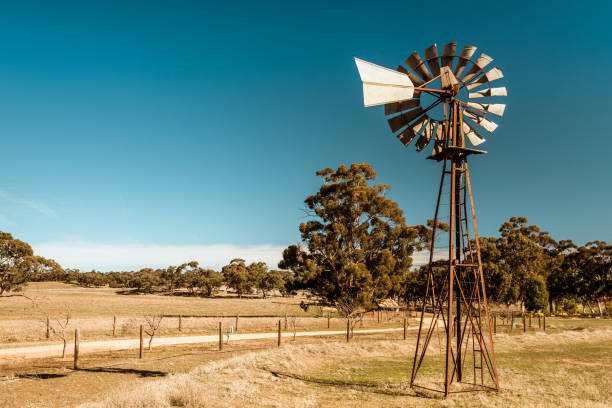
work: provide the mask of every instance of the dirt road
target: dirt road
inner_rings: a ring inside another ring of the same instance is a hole
[[[9,359],[26,359],[56,356],[60,356],[62,351],[62,343],[49,345],[37,346],[19,347],[0,349],[0,358]],[[139,347],[139,338],[134,339],[130,339],[95,341],[80,341],[79,346],[79,354],[118,350],[134,349]],[[219,341],[219,335],[213,335],[194,336],[174,337],[156,337],[153,341],[153,347],[160,346],[202,343],[214,343]],[[231,334],[229,341],[234,342],[244,340],[271,339],[278,337],[278,332],[265,333]],[[297,332],[296,337],[311,336],[326,336],[343,335],[347,332],[343,330],[334,331],[330,330],[325,331],[319,331]],[[373,329],[355,330],[355,334],[366,334],[392,332],[404,330],[401,328],[389,328],[385,329]],[[72,355],[74,348],[74,343],[68,343],[66,351],[67,355]],[[289,332],[284,332],[281,336],[286,338],[293,337],[293,333]],[[418,327],[409,327],[408,330],[416,330]],[[145,339],[145,345],[148,345],[148,339]],[[224,334],[224,341],[227,339]]]

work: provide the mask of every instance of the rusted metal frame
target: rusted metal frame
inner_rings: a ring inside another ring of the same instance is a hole
[[[421,355],[418,363],[416,368],[417,372],[421,365],[427,350],[430,341],[434,331],[438,328],[438,320],[441,315],[445,328],[447,325],[446,319],[444,318],[443,307],[443,303],[445,299],[442,295],[444,292],[444,286],[443,286],[438,297],[437,306],[436,304],[432,304],[435,314],[433,314],[431,323],[424,342]],[[415,376],[416,379],[416,373]]]
[[[479,324],[477,326],[473,324],[473,319],[472,321],[472,325],[473,327],[477,327],[479,330],[479,335],[481,339],[482,337],[482,320],[480,316],[481,315],[480,308],[479,306],[479,316],[478,317],[474,316]],[[481,346],[481,359],[482,357],[483,351],[486,352],[486,355],[489,360],[487,361],[491,361],[491,357],[487,346],[483,338]],[[477,292],[477,281],[475,281],[474,286],[474,292]],[[491,376],[493,377],[494,376],[491,374],[491,370],[488,363],[487,367]],[[479,305],[480,305],[480,294],[478,294]],[[480,340],[479,343],[480,345]],[[481,366],[482,368],[482,363]]]
[[[432,92],[444,94],[452,95],[452,93],[448,91],[444,90],[432,89],[430,88],[414,87],[414,90],[422,91],[427,92]]]
[[[449,392],[449,394],[456,394],[474,392],[495,391],[497,390],[495,388],[483,385],[481,388],[477,388],[465,390],[461,390],[453,391]],[[443,393],[444,391],[423,386],[422,385],[414,384],[414,387],[434,392],[439,393]]]
[[[468,248],[470,255],[470,261],[473,265],[474,261],[470,237],[468,218],[467,213],[467,186],[465,180],[465,172],[468,170],[464,170],[464,176],[463,181],[464,185],[463,194],[463,209],[465,216],[465,228],[468,240]],[[464,144],[465,142],[465,137],[463,129],[463,109],[460,116],[460,126],[459,126],[461,133],[461,138]],[[466,165],[467,163],[467,158],[464,158],[464,163],[463,165],[464,169],[467,169]]]
[[[489,364],[490,357],[488,353],[488,350],[485,343],[484,344],[484,339],[481,338],[482,335],[477,337],[479,344],[479,345],[483,351],[487,351],[487,357],[489,357],[489,359],[485,359],[485,361],[489,370],[490,374],[492,373],[490,363]],[[467,303],[462,289],[459,283],[458,282],[459,290],[460,294],[463,299],[465,303]],[[471,315],[467,314],[470,319],[471,324],[475,327],[474,322]],[[482,328],[481,331],[482,333]]]
[[[461,340],[460,344],[463,344],[464,340],[465,333],[467,328],[468,318],[467,313],[466,315],[465,322],[462,333]],[[470,302],[470,304],[466,304],[466,308],[470,314],[473,309]],[[466,341],[466,352],[467,354],[467,348],[468,344],[467,343],[469,341]],[[474,288],[472,288],[472,296],[474,293]],[[474,333],[474,325],[472,325],[472,330]],[[459,282],[459,278],[458,281],[458,285],[462,285]],[[464,354],[463,361],[465,360],[465,356]],[[468,340],[469,338],[469,333],[468,335]],[[475,353],[473,350],[473,354]],[[453,374],[454,376],[454,371]]]
[[[397,134],[399,135],[400,134],[410,126],[411,126],[411,124],[415,123],[421,118],[429,111],[444,101],[440,100],[442,99],[438,99],[431,104],[426,108],[417,116],[407,123],[401,127]],[[393,117],[394,118],[403,114],[402,112],[401,114]]]
[[[468,167],[467,168],[467,162],[465,163],[466,169],[466,179],[470,201],[473,219],[475,239],[479,266],[479,272],[484,305],[487,321],[492,358],[494,379],[497,392],[500,388],[498,374],[496,368],[496,361],[494,345],[491,329],[491,323],[490,316],[486,294],[486,290],[484,282],[480,249],[478,238],[477,222],[475,212]]]
[[[466,318],[466,323],[463,327],[461,335],[461,346],[463,343],[463,339],[466,331],[467,325],[467,316]],[[468,341],[466,341],[465,352],[463,355],[461,365],[462,367],[465,360],[467,353],[467,349]],[[454,379],[455,373],[457,372],[456,367],[457,369],[457,365],[455,365],[455,368],[452,373],[451,378],[451,384]],[[460,383],[462,380],[457,379]],[[469,338],[469,332],[468,334],[468,340]]]
[[[434,332],[437,329],[439,316],[441,315],[441,310],[436,308],[435,310],[435,314],[432,318],[432,323],[431,321],[430,327],[425,338],[419,359],[418,363],[416,365],[416,370],[414,376],[414,380],[416,377],[426,354],[429,343]],[[443,316],[443,321],[446,327],[446,322]]]
[[[440,78],[441,75],[439,75],[435,77],[428,81],[423,83],[424,84],[420,84],[420,90],[425,90],[430,88],[426,88],[426,84],[427,85],[432,82],[439,78]]]
[[[461,340],[461,344],[463,344],[465,334],[467,327],[468,321],[468,317],[466,313],[466,315],[465,322],[462,334]],[[466,308],[469,314],[470,313],[471,313],[473,309],[471,302],[468,304],[466,304]],[[472,292],[471,295],[475,294],[474,293],[474,291],[472,288]],[[472,330],[474,330],[474,328],[472,325]],[[467,349],[467,343],[466,345],[466,351]],[[468,337],[469,339],[469,334]]]
[[[447,398],[450,390],[450,382],[451,378],[450,371],[450,366],[452,343],[451,323],[453,314],[453,291],[455,266],[454,265],[454,252],[455,216],[455,186],[456,164],[453,159],[451,162],[451,170],[450,213],[449,249],[448,258],[449,265],[448,278],[448,292],[447,309],[448,323],[447,330],[445,370],[444,376],[445,382],[444,384],[445,394]],[[456,146],[456,124],[455,120],[456,110],[453,109],[453,115],[451,135],[453,146]]]
[[[448,292],[445,289],[446,281],[440,291],[440,295],[438,297],[437,305],[433,305],[435,314],[432,318],[432,322],[426,336],[419,361],[417,364],[417,373],[424,358],[430,341],[434,331],[438,332],[438,325],[437,323],[440,316],[442,317],[443,322],[445,329],[452,327],[445,317],[443,303],[447,298],[442,295],[448,296]],[[451,353],[454,364],[455,362],[455,358],[451,347]],[[415,376],[416,379],[416,373]]]
[[[461,198],[460,193],[462,172],[460,170],[462,167],[460,158],[453,159],[454,171],[452,182],[454,185],[454,191],[452,203],[454,207],[454,223],[455,229],[454,234],[455,254],[453,274],[457,281],[457,285],[460,285],[462,268],[455,265],[461,262],[463,245],[462,238],[461,211],[460,202]],[[457,360],[457,380],[462,382],[462,360],[461,356],[462,332],[461,326],[462,318],[462,314],[461,299],[456,295],[455,317]],[[454,145],[463,147],[462,135],[459,127],[460,121],[459,117],[460,115],[459,105],[456,101],[452,101],[453,107],[453,129]]]
[[[473,372],[474,376],[473,379],[475,386],[476,384],[476,352],[474,338],[476,335],[474,328],[472,328],[474,335],[472,338],[472,352],[474,360],[473,363]],[[480,353],[481,357],[481,364],[480,369],[482,375],[482,353]],[[481,380],[481,385],[483,385],[483,383]]]
[[[446,160],[445,160],[441,177],[434,218],[434,224],[432,230],[432,238],[430,248],[429,267],[427,280],[425,297],[424,298],[421,313],[421,318],[419,324],[419,330],[417,336],[417,342],[415,350],[415,357],[413,362],[413,366],[411,378],[411,384],[412,384],[416,375],[415,370],[421,334],[424,315],[425,311],[426,301],[428,297],[430,279],[431,277],[432,289],[432,298],[435,298],[435,287],[433,284],[433,274],[431,265],[433,261],[433,257],[435,246],[435,240],[437,225],[439,206],[442,193],[446,167]],[[432,307],[436,303],[432,302]]]
[[[434,332],[439,333],[438,321],[441,314],[445,328],[447,324],[443,312],[443,303],[445,299],[442,295],[446,295],[444,285],[440,289],[440,293],[436,300],[433,294],[435,287],[435,283],[433,279],[433,273],[432,276],[431,282],[432,288],[432,320],[423,344],[422,352],[420,356],[419,360],[416,366],[416,371],[414,377],[415,379],[421,365]]]
[[[427,350],[429,339],[431,335],[432,329],[437,322],[437,315],[435,311],[435,303],[433,291],[433,282],[431,282],[432,286],[432,307],[433,311],[432,316],[432,321],[426,335],[424,340],[421,354],[419,354],[419,346],[425,307],[426,306],[427,298],[424,299],[423,302],[422,314],[420,323],[417,342],[417,346],[415,349],[415,356],[413,362],[413,369],[411,377],[411,384],[412,384],[418,373],[421,364],[425,354]],[[428,283],[426,288],[426,292],[429,292],[430,277],[431,273],[428,273]],[[416,362],[418,357],[418,363]]]

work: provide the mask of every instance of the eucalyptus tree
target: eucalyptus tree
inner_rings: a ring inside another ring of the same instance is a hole
[[[349,166],[341,165],[335,170],[328,168],[315,172],[324,180],[319,191],[307,197],[305,203],[310,219],[299,226],[303,245],[293,245],[285,249],[279,268],[293,270],[299,286],[309,289],[316,295],[335,305],[341,313],[350,316],[361,307],[370,308],[378,300],[386,297],[403,295],[405,281],[412,263],[412,256],[416,250],[424,248],[426,240],[426,226],[407,226],[402,211],[396,203],[385,195],[390,187],[385,184],[371,184],[378,176],[370,164],[362,163]]]
[[[230,263],[222,268],[222,272],[227,286],[235,290],[240,298],[244,295],[250,293],[253,287],[252,275],[250,275],[244,259],[237,258],[231,260]]]

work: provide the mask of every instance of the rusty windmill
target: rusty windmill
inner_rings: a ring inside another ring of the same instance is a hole
[[[416,138],[416,151],[422,151],[433,141],[431,155],[427,158],[443,163],[434,219],[433,235],[430,250],[425,298],[422,307],[411,377],[411,386],[440,392],[447,396],[454,392],[499,390],[491,323],[487,302],[467,158],[473,154],[483,154],[487,152],[466,146],[466,137],[473,147],[485,142],[481,132],[494,132],[498,125],[490,120],[491,115],[503,116],[505,104],[493,103],[507,94],[505,87],[492,87],[490,83],[504,76],[499,68],[487,69],[493,58],[483,53],[473,59],[477,47],[467,46],[456,56],[456,42],[444,45],[441,56],[435,44],[424,50],[425,60],[415,51],[405,61],[410,70],[401,65],[395,71],[355,58],[362,81],[365,106],[383,105],[392,131],[406,147]],[[433,259],[438,234],[448,234],[448,259],[442,261]],[[421,368],[428,364],[428,373],[435,369],[442,374],[443,382],[419,374]],[[440,220],[448,220],[448,231],[442,231],[437,227]],[[440,213],[448,196],[448,217]]]

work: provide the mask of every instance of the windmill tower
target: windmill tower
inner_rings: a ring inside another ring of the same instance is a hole
[[[468,156],[487,152],[466,146],[466,139],[475,147],[486,141],[480,133],[484,131],[491,133],[497,128],[497,124],[488,119],[493,115],[502,116],[506,105],[493,102],[507,94],[505,87],[491,87],[491,82],[504,77],[499,68],[485,69],[493,60],[483,52],[478,58],[472,58],[477,48],[465,45],[459,55],[455,55],[457,43],[453,42],[443,46],[443,54],[439,55],[435,43],[424,51],[425,61],[416,50],[405,61],[410,70],[401,65],[395,71],[355,58],[363,86],[364,106],[383,105],[391,130],[406,147],[416,138],[416,150],[420,152],[434,141],[429,158],[443,164],[434,217],[433,236],[430,249],[425,296],[423,300],[411,376],[410,386],[443,393],[445,397],[454,392],[499,390],[491,323],[488,307],[468,165]],[[435,249],[448,251],[446,260],[434,260]],[[445,234],[449,245],[436,248],[437,241]],[[446,220],[448,228],[443,231],[438,226]],[[433,374],[436,370],[443,375]]]

